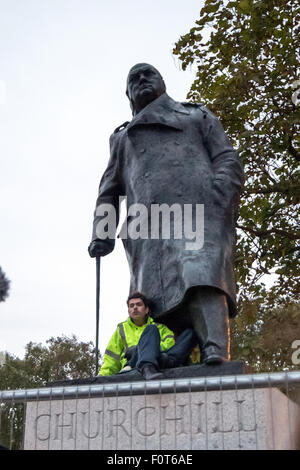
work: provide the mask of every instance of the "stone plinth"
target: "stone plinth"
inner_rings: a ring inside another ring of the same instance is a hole
[[[99,397],[31,402],[27,403],[25,438],[25,449],[57,449],[154,450],[239,449],[300,449],[300,407],[289,399],[276,388],[262,388],[260,389],[226,390],[125,396]]]
[[[233,375],[248,373],[250,373],[250,368],[240,361],[228,361],[220,364],[212,365],[199,364],[190,366],[181,367],[166,369],[162,371],[162,379],[174,379],[208,377],[216,376]],[[127,382],[137,382],[144,381],[143,375],[134,368],[132,371],[124,373],[119,373],[109,376],[98,376],[86,378],[81,378],[69,380],[47,382],[47,387],[66,386],[76,385],[97,384],[107,384]]]

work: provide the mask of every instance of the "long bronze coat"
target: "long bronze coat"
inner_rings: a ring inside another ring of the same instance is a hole
[[[240,192],[243,180],[243,170],[237,154],[226,135],[218,119],[205,106],[176,102],[165,93],[149,104],[128,123],[115,130],[110,139],[111,157],[107,168],[101,180],[96,207],[104,203],[111,203],[118,211],[119,197],[124,194],[127,198],[127,208],[136,203],[144,204],[150,212],[151,204],[180,204],[183,213],[185,204],[204,204],[204,246],[197,250],[187,250],[184,236],[180,239],[123,239],[131,275],[130,292],[140,291],[153,302],[155,317],[159,318],[181,305],[187,291],[194,286],[214,286],[228,295],[230,316],[236,315],[235,284],[232,257],[234,245],[234,226]],[[97,238],[96,226],[99,219],[95,210],[93,240]],[[105,240],[109,252],[114,246],[114,240]],[[133,218],[129,217],[128,224]]]

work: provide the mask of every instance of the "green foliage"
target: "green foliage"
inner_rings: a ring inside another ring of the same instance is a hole
[[[251,302],[250,311],[252,311],[253,317],[249,316],[249,306],[246,305],[247,315],[243,315],[243,312],[231,321],[231,335],[232,339],[231,352],[232,357],[243,361],[250,366],[253,372],[272,372],[274,371],[299,369],[299,365],[293,363],[293,344],[295,340],[300,340],[300,303],[287,302],[283,300],[281,305],[277,307],[278,301],[276,298],[276,303],[271,301],[272,296],[270,295],[264,299],[256,299],[256,302]]]
[[[93,376],[95,371],[95,350],[92,342],[85,343],[78,341],[77,337],[74,335],[70,337],[64,336],[48,339],[45,346],[40,343],[29,342],[26,347],[24,360],[22,360],[7,353],[5,365],[0,368],[0,390],[4,390],[24,388],[34,388],[46,385],[46,383],[51,381],[73,379]]]
[[[32,377],[33,386],[41,386],[50,381],[72,379],[76,378],[89,377],[94,376],[95,360],[95,354],[92,342],[87,343],[79,342],[74,334],[71,338],[65,336],[54,338],[53,337],[46,341],[47,347],[31,342],[26,346],[26,350],[24,362],[24,367],[27,374]],[[31,374],[34,370],[34,375]]]
[[[5,301],[8,296],[9,292],[9,288],[10,282],[6,277],[5,273],[2,270],[0,266],[0,302],[1,302]]]
[[[0,367],[0,390],[10,390],[35,388],[45,386],[47,382],[53,381],[89,377],[93,377],[95,370],[95,350],[92,342],[85,343],[80,341],[74,335],[69,338],[65,336],[54,338],[53,337],[46,341],[47,346],[30,342],[27,345],[24,359],[22,360],[9,354],[6,355],[5,365]],[[14,449],[18,449],[22,448],[23,429],[25,412],[23,404],[0,404],[0,444]]]
[[[281,300],[274,307],[279,308],[282,302],[291,302],[299,297],[299,214],[300,192],[299,163],[300,157],[298,136],[299,128],[299,109],[292,100],[293,85],[298,78],[300,30],[300,4],[295,0],[238,0],[226,2],[219,0],[206,0],[195,26],[176,43],[173,51],[178,57],[184,70],[190,65],[197,66],[196,78],[187,97],[193,102],[202,102],[218,116],[231,140],[238,149],[244,165],[246,181],[241,200],[240,214],[237,224],[236,268],[239,293],[239,308],[255,322],[259,317],[258,303],[268,295]],[[267,292],[263,283],[263,276],[276,273],[276,281],[271,290]]]

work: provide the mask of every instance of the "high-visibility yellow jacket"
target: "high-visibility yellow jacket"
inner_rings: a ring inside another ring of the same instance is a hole
[[[104,355],[104,361],[102,367],[100,368],[99,375],[106,376],[118,373],[123,368],[127,362],[125,356],[126,351],[133,346],[137,345],[142,333],[147,326],[154,323],[158,328],[161,340],[160,345],[161,351],[165,351],[172,347],[175,343],[173,332],[166,327],[165,325],[157,323],[150,317],[148,317],[147,322],[141,326],[137,326],[129,317],[126,321],[119,323],[107,346]]]

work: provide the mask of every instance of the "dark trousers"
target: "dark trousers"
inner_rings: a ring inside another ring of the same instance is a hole
[[[138,343],[137,348],[132,358],[127,362],[130,367],[139,369],[146,363],[155,365],[154,366],[158,369],[162,368],[160,341],[161,341],[159,331],[156,325],[148,325],[143,332]],[[197,337],[192,329],[188,328],[179,335],[174,346],[163,352],[168,354],[170,365],[166,367],[177,367],[185,361],[197,343]]]

